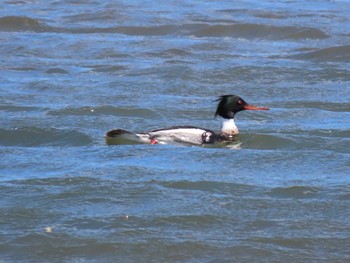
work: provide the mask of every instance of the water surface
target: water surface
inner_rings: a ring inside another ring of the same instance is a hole
[[[346,262],[350,260],[349,188],[350,152],[350,65],[350,22],[348,1],[237,1],[204,2],[198,1],[177,1],[165,4],[159,1],[106,1],[99,3],[92,1],[16,1],[8,0],[0,8],[0,112],[1,116],[0,139],[1,168],[0,189],[0,259],[6,262],[229,262]],[[219,130],[220,120],[214,119],[215,99],[224,93],[241,95],[247,102],[271,108],[265,112],[243,112],[238,114],[236,122],[241,132],[235,147],[190,147],[167,145],[139,145],[105,146],[104,133],[114,128],[142,131],[176,125],[192,125]]]

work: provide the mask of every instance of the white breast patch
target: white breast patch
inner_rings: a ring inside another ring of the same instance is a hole
[[[237,126],[236,127],[234,119],[226,119],[222,118],[222,123],[221,132],[232,135],[238,134],[239,132]]]

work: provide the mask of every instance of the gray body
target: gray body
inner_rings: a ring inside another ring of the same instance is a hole
[[[109,131],[106,136],[106,140],[108,144],[129,144],[133,143],[135,144],[139,143],[152,144],[184,144],[199,145],[215,143],[225,141],[232,141],[227,137],[220,133],[216,133],[210,130],[191,126],[177,126],[164,129],[152,130],[147,132],[135,133],[120,129],[116,130]]]

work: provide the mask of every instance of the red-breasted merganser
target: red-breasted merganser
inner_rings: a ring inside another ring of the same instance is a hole
[[[234,118],[236,113],[245,110],[269,110],[269,108],[255,106],[246,103],[241,97],[234,95],[223,95],[216,101],[219,101],[215,115],[222,117],[222,124],[220,132],[215,132],[211,130],[192,126],[176,126],[163,129],[158,129],[145,132],[135,133],[120,129],[111,130],[106,133],[106,140],[107,144],[136,144],[140,143],[151,144],[185,144],[200,145],[224,142],[232,142],[234,138],[239,132],[235,123]]]

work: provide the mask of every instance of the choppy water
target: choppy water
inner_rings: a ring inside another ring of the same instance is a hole
[[[1,117],[0,138],[1,169],[0,186],[0,261],[9,262],[298,262],[350,262],[350,103],[350,3],[345,1],[174,1],[167,3],[160,1],[24,1],[7,0],[0,6],[0,113]],[[217,130],[221,122],[213,118],[216,96],[230,93],[240,95],[248,102],[271,108],[269,112],[242,112],[237,115],[237,124],[240,129],[239,146],[235,149],[148,145],[105,146],[103,136],[108,129],[117,128],[139,131],[175,125],[194,125]]]

